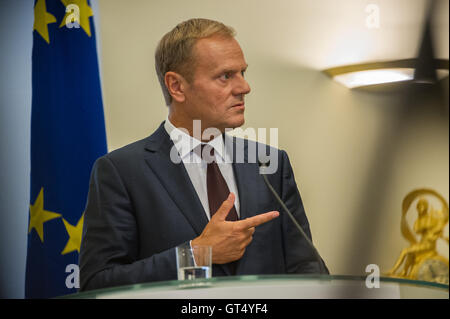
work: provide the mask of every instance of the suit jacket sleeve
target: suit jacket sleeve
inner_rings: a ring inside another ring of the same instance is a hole
[[[287,214],[281,211],[280,212],[283,217],[282,222],[284,240],[285,258],[286,269],[288,273],[320,273],[320,266],[308,244]],[[282,173],[281,194],[281,198],[294,216],[307,236],[312,240],[309,224],[300,195],[295,180],[293,172],[287,153],[284,151],[280,151],[280,160]]]
[[[175,248],[160,252],[145,259],[138,260],[139,241],[136,221],[131,201],[119,173],[111,160],[106,155],[95,162],[90,179],[90,187],[84,219],[83,233],[80,254],[80,291],[149,281],[164,280],[170,280],[176,278]]]

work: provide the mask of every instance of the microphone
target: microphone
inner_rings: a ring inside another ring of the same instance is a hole
[[[267,186],[275,198],[285,211],[293,222],[307,243],[313,253],[319,264],[321,274],[329,274],[329,272],[325,266],[322,259],[319,254],[317,250],[311,241],[297,221],[288,208],[281,199],[277,193],[268,180],[266,174],[263,172],[266,167],[270,165],[270,160],[266,163],[262,162],[259,159],[258,161],[260,169],[260,174],[263,178]]]

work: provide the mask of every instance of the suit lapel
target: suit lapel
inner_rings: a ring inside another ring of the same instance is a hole
[[[234,151],[233,154],[233,170],[239,194],[240,208],[240,220],[256,215],[262,212],[256,211],[258,206],[258,195],[259,191],[258,188],[261,183],[258,183],[259,173],[259,167],[257,163],[249,163],[248,150],[248,141],[244,140],[239,141],[244,142],[243,155],[243,163],[242,160],[242,154],[237,156],[236,152],[242,152],[242,147],[236,142],[236,138],[233,138]],[[245,270],[247,261],[246,254],[237,263],[237,267],[236,274],[242,274]],[[227,273],[229,272],[227,268]]]
[[[248,142],[245,140],[243,151],[243,163],[242,160],[242,156],[237,156],[236,152],[242,152],[242,147],[236,142],[236,138],[233,138],[233,144],[234,148],[233,153],[233,170],[239,194],[240,210],[240,219],[244,219],[253,216],[259,212],[253,210],[258,207],[257,203],[258,186],[257,179],[259,176],[259,168],[257,163],[248,163]]]
[[[257,206],[257,183],[255,183],[255,165],[250,163],[234,163],[233,166],[235,177],[239,194],[240,208],[240,219],[244,219],[255,215],[259,212],[254,211]]]
[[[170,152],[174,145],[164,127],[163,123],[148,139],[146,146],[147,151],[145,157],[146,162],[158,178],[171,198],[199,236],[208,222],[204,209],[186,170],[176,150],[171,155],[176,157],[178,163],[172,162]]]

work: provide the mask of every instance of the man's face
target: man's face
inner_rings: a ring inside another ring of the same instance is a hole
[[[244,73],[247,67],[243,53],[237,41],[233,38],[228,38],[215,36],[198,40],[194,47],[194,55],[195,63],[192,80],[185,90],[185,114],[192,119],[201,119],[202,128],[215,127],[222,131],[226,128],[235,128],[244,124],[244,95],[250,92],[250,88],[247,82],[244,78]]]

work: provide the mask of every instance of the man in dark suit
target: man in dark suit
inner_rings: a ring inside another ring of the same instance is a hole
[[[268,190],[261,176],[258,162],[253,155],[268,152],[276,168],[268,177],[275,189],[294,215],[308,236],[312,237],[287,154],[283,151],[252,141],[237,139],[225,134],[226,130],[240,127],[244,124],[245,96],[251,90],[243,75],[247,67],[241,48],[235,39],[233,30],[219,22],[203,19],[192,19],[179,24],[162,38],[155,54],[156,69],[169,110],[167,120],[149,137],[112,152],[98,159],[93,168],[84,220],[83,236],[80,253],[80,278],[82,290],[162,280],[177,279],[175,248],[180,244],[207,245],[212,247],[213,276],[260,274],[317,273],[320,268],[311,250],[288,216],[279,213],[280,207]]]

